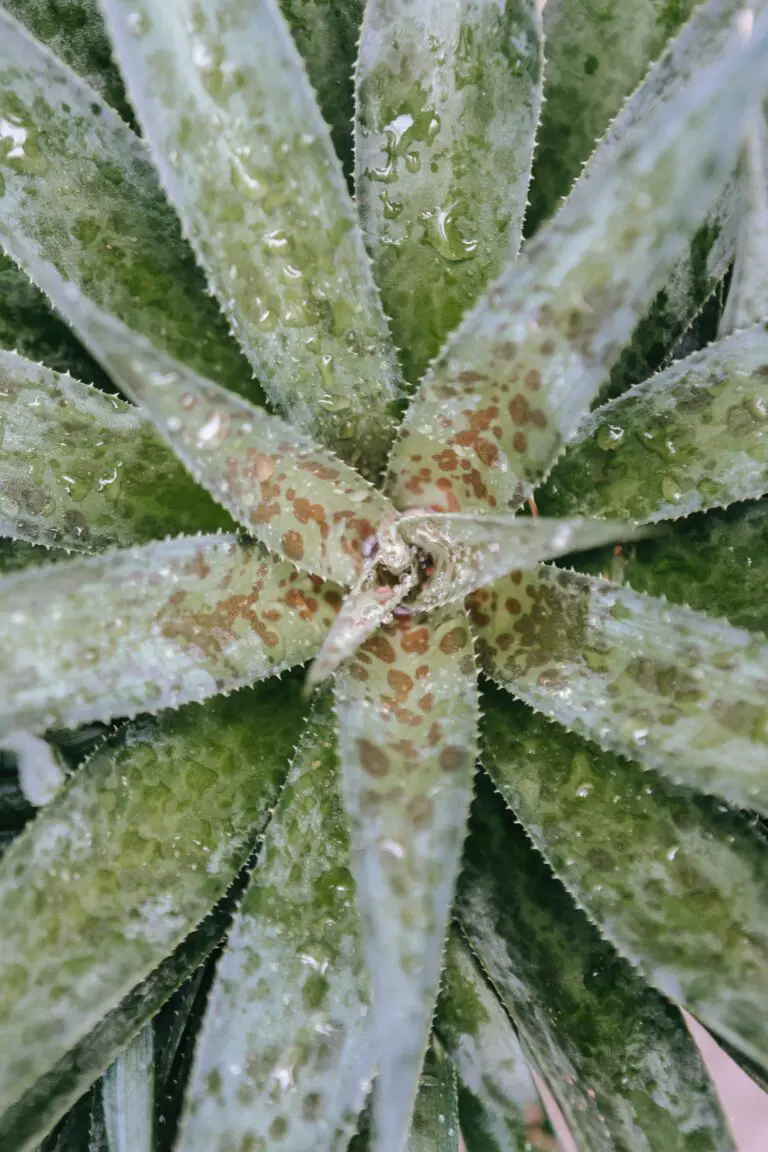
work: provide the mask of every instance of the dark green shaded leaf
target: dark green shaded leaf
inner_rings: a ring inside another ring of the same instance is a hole
[[[452,1065],[437,1042],[433,1041],[427,1052],[415,1105],[407,1152],[459,1152],[459,1127],[456,1078]]]
[[[734,1147],[698,1053],[678,1011],[647,986],[596,932],[528,843],[524,834],[483,783],[473,810],[463,872],[459,885],[458,912],[463,928],[517,1026],[581,1145],[590,1152],[621,1152],[730,1150]]]

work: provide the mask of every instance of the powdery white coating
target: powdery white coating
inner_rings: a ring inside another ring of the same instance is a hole
[[[53,748],[43,739],[24,731],[12,730],[0,738],[0,744],[4,750],[16,754],[20,788],[27,800],[37,808],[50,803],[65,782],[64,768]]]

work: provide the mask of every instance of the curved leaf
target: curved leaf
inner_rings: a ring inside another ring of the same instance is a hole
[[[373,475],[381,466],[393,428],[387,412],[398,391],[394,357],[349,194],[299,56],[275,0],[166,0],[160,7],[149,0],[101,0],[134,105],[151,146],[163,182],[236,335],[270,396],[292,422]]]
[[[352,856],[373,998],[372,1031],[379,1072],[374,1090],[375,1152],[403,1152],[439,982],[442,949],[470,799],[476,751],[477,687],[471,637],[463,609],[442,609],[428,616],[399,617],[373,635],[341,668],[335,681],[342,791],[350,822]]]
[[[86,83],[37,43],[4,9],[0,9],[0,169],[0,244],[37,282],[39,269],[50,265],[98,306],[192,368],[256,399],[261,396],[246,361],[240,356],[213,301],[206,294],[205,282],[180,234],[178,223],[159,187],[145,146]],[[77,317],[66,292],[55,299],[55,307],[77,329]]]
[[[182,941],[227,889],[273,804],[300,714],[295,694],[282,685],[183,711],[129,725],[76,773],[67,789],[22,833],[0,863],[0,909],[4,929],[0,949],[0,1041],[5,1056],[0,1071],[0,1111],[5,1111],[44,1077]]]
[[[211,530],[225,525],[229,519],[194,484],[169,452],[164,448],[140,413],[122,400],[30,362],[17,355],[0,351],[0,530],[7,535],[34,543],[94,552],[111,545],[129,545],[164,536],[173,531]]]
[[[768,865],[763,838],[740,816],[724,811],[710,801],[671,790],[663,781],[557,727],[520,704],[490,693],[484,696],[484,762],[494,782],[562,881],[607,937],[666,996],[686,1008],[768,1070],[768,938],[763,911],[768,897]]]
[[[559,200],[565,197],[594,149],[594,144],[605,132],[631,92],[643,79],[648,66],[659,57],[666,43],[696,7],[696,0],[687,0],[671,5],[652,0],[614,0],[609,6],[598,0],[548,0],[542,11],[547,58],[541,120],[537,134],[537,145],[528,222],[531,232],[556,210]]]
[[[763,495],[768,488],[768,336],[761,325],[723,339],[681,361],[594,412],[581,424],[576,441],[557,465],[541,495],[540,508],[549,514],[621,517],[650,522],[687,515],[695,511]]]
[[[296,46],[302,55],[323,116],[330,129],[335,149],[347,174],[351,174],[353,166],[353,128],[354,106],[353,72],[365,0],[280,0],[280,7],[290,27]]]
[[[161,435],[199,483],[271,551],[316,574],[351,584],[362,569],[365,542],[374,537],[379,519],[395,512],[388,500],[353,469],[280,418],[267,413],[209,380],[202,378],[81,298],[76,305],[81,329],[89,343],[121,387],[147,412]]]
[[[104,1119],[109,1152],[153,1152],[154,1046],[152,1024],[146,1024],[105,1073],[102,1086]]]
[[[500,580],[478,605],[473,617],[478,627],[484,664],[491,677],[538,710],[602,745],[700,790],[716,793],[738,806],[768,811],[768,646],[762,638],[701,614],[576,573],[543,567]]]
[[[450,1062],[437,1044],[433,1042],[427,1052],[414,1110],[412,1125],[406,1152],[459,1152],[459,1126],[456,1077]]]
[[[465,311],[499,269],[503,256],[519,247],[540,100],[542,65],[541,20],[535,0],[465,0],[437,5],[431,0],[368,0],[363,23],[357,69],[356,183],[364,230],[406,377],[415,383]]]
[[[581,184],[548,227],[540,232],[470,313],[432,366],[410,410],[392,458],[392,492],[399,507],[430,506],[449,512],[488,506],[514,510],[546,474],[578,425],[636,323],[694,233],[735,162],[744,103],[760,85],[768,33],[767,16],[748,47],[738,45],[719,62],[702,71],[647,123],[628,135],[612,169],[598,184]]]
[[[226,950],[219,962],[186,1096],[186,1114],[177,1146],[180,1152],[191,1152],[203,1146],[210,1151],[249,1146],[296,1152],[344,1147],[355,1128],[373,1073],[373,1055],[367,1029],[367,985],[348,858],[349,847],[343,811],[335,787],[335,722],[328,698],[322,699],[310,719],[265,838],[262,857],[235,918]]]
[[[467,1108],[487,1130],[485,1134],[494,1141],[499,1152],[522,1152],[526,1147],[526,1135],[543,1120],[544,1111],[520,1042],[503,1007],[484,978],[459,932],[455,927],[449,934],[435,1029],[458,1071],[461,1085],[473,1097]]]
[[[176,706],[267,677],[314,656],[340,602],[339,592],[267,555],[259,546],[241,544],[233,536],[184,537],[119,553],[115,552],[10,575],[0,582],[0,728],[20,728],[32,731]]]
[[[502,810],[485,783],[474,806],[458,895],[458,913],[467,935],[549,1085],[580,1145],[592,1152],[646,1152],[649,1148],[673,1152],[735,1149],[699,1055],[678,1011],[642,981],[596,932],[530,846],[520,828]]]
[[[757,107],[753,112],[746,135],[739,189],[741,216],[735,264],[720,328],[720,336],[768,320],[768,275],[765,270],[768,257],[768,131],[763,107]]]

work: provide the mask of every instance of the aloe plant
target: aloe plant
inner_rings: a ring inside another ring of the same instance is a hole
[[[556,1145],[536,1084],[546,1082],[583,1150],[732,1150],[734,1143],[680,1009],[695,1015],[758,1080],[768,1075],[768,848],[768,648],[763,590],[768,552],[768,133],[764,118],[768,5],[737,0],[602,5],[585,0],[163,0],[4,0],[0,6],[0,441],[0,1051],[0,1147],[11,1152],[243,1152],[368,1149],[372,1152],[545,1152]]]

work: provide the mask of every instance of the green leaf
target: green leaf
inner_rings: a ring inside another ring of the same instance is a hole
[[[168,0],[160,6],[148,0],[103,0],[103,7],[131,96],[169,197],[248,358],[262,377],[269,396],[292,422],[373,475],[381,468],[393,429],[387,408],[399,393],[395,359],[365,253],[352,202],[296,47],[274,0]]]
[[[603,134],[667,42],[696,7],[696,0],[683,0],[669,5],[658,0],[615,0],[607,5],[600,0],[548,0],[542,11],[547,57],[541,121],[537,132],[537,146],[527,230],[532,232],[557,209],[559,200],[567,195],[593,150],[594,144]]]
[[[525,1149],[527,1132],[543,1120],[544,1111],[520,1042],[504,1009],[483,976],[458,930],[454,928],[449,934],[435,1029],[458,1071],[460,1082],[471,1099],[466,1101],[465,1108],[484,1127],[498,1152],[520,1152]]]
[[[0,914],[4,928],[0,948],[0,1044],[6,1056],[0,1069],[0,1108],[4,1113],[58,1066],[77,1045],[182,941],[227,889],[273,804],[300,712],[296,694],[282,684],[127,726],[76,773],[67,789],[21,835],[0,862]]]
[[[173,531],[211,530],[231,522],[194,484],[134,407],[65,375],[60,375],[11,353],[0,352],[0,530],[8,535],[35,543],[95,552],[110,545],[131,545],[164,536]]]
[[[410,1136],[407,1145],[408,1152],[459,1152],[459,1125],[456,1077],[450,1062],[437,1042],[433,1042],[427,1052],[415,1105]]]
[[[768,811],[768,646],[762,638],[701,614],[577,573],[542,567],[500,580],[478,605],[473,617],[478,628],[485,668],[498,683],[556,721],[596,741],[601,747],[637,760],[678,782],[720,795],[737,806]]]
[[[246,361],[240,356],[213,301],[206,294],[205,281],[181,235],[177,219],[162,195],[146,148],[95,91],[37,43],[12,17],[0,8],[0,116],[4,125],[0,138],[0,246],[29,273],[50,298],[51,293],[37,273],[51,271],[90,298],[98,306],[192,368],[256,399],[261,397]],[[72,314],[72,299],[67,292],[56,295],[55,307],[77,331],[77,316]]]
[[[677,604],[686,604],[695,609],[725,616],[736,626],[768,634],[768,601],[764,592],[768,584],[768,501],[733,506],[727,510],[696,515],[676,524],[674,531],[643,541],[627,550],[620,567],[624,577],[635,590],[655,596],[663,596]]]
[[[157,350],[154,346],[80,297],[76,306],[81,330],[121,388],[147,412],[159,432],[197,481],[225,508],[273,552],[316,574],[351,584],[362,570],[364,543],[375,534],[378,521],[395,511],[386,498],[354,470],[279,417],[264,412]]]
[[[541,93],[542,64],[541,19],[535,0],[462,0],[436,7],[427,0],[369,0],[364,17],[357,68],[356,176],[362,220],[382,296],[407,379],[415,383],[463,313],[496,274],[505,255],[519,248]]]
[[[533,851],[522,831],[503,810],[484,782],[474,807],[458,896],[458,911],[463,928],[516,1024],[525,1046],[533,1055],[580,1145],[591,1152],[638,1152],[649,1149],[698,1152],[734,1148],[696,1048],[678,1011],[642,981],[599,935]]]
[[[398,524],[403,538],[430,557],[433,570],[408,605],[424,610],[460,599],[514,570],[575,551],[596,546],[607,540],[630,539],[637,533],[634,524],[576,518],[560,519],[463,514],[405,514]]]
[[[269,556],[258,546],[241,544],[234,536],[183,537],[127,551],[90,557],[11,575],[0,581],[0,727],[34,731],[172,707],[272,675],[314,656],[340,602],[339,592]]]
[[[708,1027],[768,1069],[768,934],[763,913],[768,897],[768,870],[764,839],[742,816],[727,812],[709,800],[672,790],[664,781],[562,729],[496,692],[484,694],[484,763],[493,780],[559,878],[613,944],[668,998],[686,1007]]]
[[[403,1152],[439,982],[441,955],[470,800],[475,759],[478,706],[476,675],[468,622],[463,609],[442,609],[430,615],[399,617],[373,635],[340,669],[336,681],[342,792],[349,817],[353,864],[373,995],[372,1034],[379,1067],[374,1096],[375,1152]]]
[[[354,105],[353,74],[365,0],[280,0],[280,7],[290,27],[295,43],[303,58],[323,116],[331,131],[332,140],[345,172],[350,176],[353,166],[353,127]]]
[[[597,410],[581,424],[576,441],[557,464],[541,496],[539,507],[548,514],[621,517],[650,522],[687,515],[695,511],[760,496],[768,489],[768,412],[768,334],[761,325],[727,337],[692,355]]]
[[[228,944],[218,967],[195,1057],[178,1148],[182,1152],[250,1147],[296,1152],[347,1147],[373,1076],[373,1057],[367,1025],[367,983],[349,863],[349,847],[343,810],[335,786],[335,721],[328,697],[319,702],[299,744],[292,768],[265,837],[262,857],[234,921]]]
[[[38,1141],[96,1079],[134,1036],[139,1028],[157,1012],[165,1002],[219,943],[231,919],[231,891],[173,953],[140,984],[113,1010],[105,1015],[95,1028],[28,1091],[17,1104],[11,1107],[0,1122],[0,1138],[15,1150],[36,1147]],[[94,1131],[90,1152],[108,1152],[105,1132],[100,1144]],[[100,1101],[91,1118],[91,1126],[104,1127]]]
[[[3,0],[3,6],[9,13],[26,26],[33,35],[93,87],[121,116],[128,123],[132,123],[132,113],[125,94],[119,72],[112,59],[112,50],[99,9],[98,0],[43,0]]]
[[[151,1023],[145,1025],[108,1069],[102,1082],[104,1119],[109,1152],[153,1152],[154,1043]]]
[[[62,550],[32,545],[25,542],[0,537],[0,574],[4,574],[19,571],[30,566],[38,566],[52,563],[68,558],[68,553]]]
[[[610,173],[576,190],[551,224],[526,245],[519,260],[505,271],[465,320],[432,366],[410,410],[392,461],[392,494],[399,507],[430,506],[449,512],[488,506],[514,510],[546,474],[576,428],[637,322],[697,228],[735,163],[743,105],[759,86],[768,33],[768,16],[747,48],[739,44],[720,61],[699,73],[649,121],[629,133]]]
[[[765,269],[768,256],[768,133],[763,107],[755,107],[746,134],[739,187],[740,193],[740,222],[735,264],[720,328],[721,336],[768,320],[768,274]]]
[[[548,1120],[543,1110],[531,1114],[528,1128],[530,1139],[518,1135],[517,1125],[470,1091],[459,1077],[458,1086],[458,1104],[460,1128],[466,1152],[556,1152],[559,1147],[555,1140]]]

